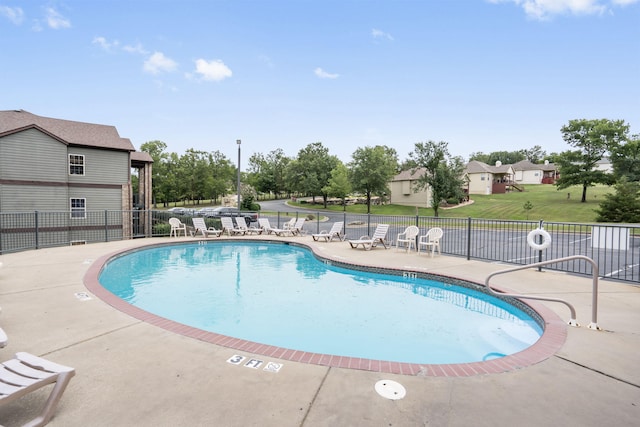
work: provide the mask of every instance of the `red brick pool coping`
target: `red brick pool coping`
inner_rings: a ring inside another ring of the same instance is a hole
[[[341,368],[355,369],[385,373],[442,377],[463,377],[486,374],[502,373],[520,369],[539,363],[554,355],[566,341],[567,333],[567,325],[552,310],[541,304],[527,300],[528,305],[536,311],[544,321],[544,332],[538,341],[523,351],[496,359],[480,362],[449,364],[423,364],[396,362],[314,353],[267,345],[202,330],[167,319],[133,306],[105,289],[98,281],[99,274],[107,261],[115,256],[132,251],[127,249],[99,257],[88,269],[84,278],[84,283],[88,290],[103,301],[122,312],[147,323],[178,334],[233,349],[289,361]]]

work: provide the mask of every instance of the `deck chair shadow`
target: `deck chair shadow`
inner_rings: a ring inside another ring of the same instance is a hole
[[[325,230],[321,230],[320,233],[312,234],[313,241],[318,241],[323,238],[325,242],[332,242],[333,238],[337,238],[338,240],[343,241],[345,237],[343,233],[344,222],[340,221],[334,223],[329,231]]]
[[[372,236],[363,236],[356,240],[350,240],[348,241],[352,249],[353,248],[357,248],[361,245],[365,250],[370,250],[375,247],[380,243],[387,249],[385,242],[386,236],[389,228],[389,224],[378,224]]]
[[[418,242],[418,246],[417,250],[420,255],[420,248],[425,246],[425,253],[431,247],[431,256],[433,257],[436,250],[441,255],[440,246],[440,241],[443,235],[443,230],[437,226],[433,228],[429,229],[425,235],[419,237]]]
[[[416,246],[416,239],[420,231],[417,226],[412,225],[407,227],[404,232],[398,234],[396,240],[396,247],[398,251],[401,247],[401,245],[405,245],[407,254],[410,251],[412,246],[415,248]]]
[[[178,237],[181,231],[183,232],[185,237],[187,236],[186,224],[182,223],[178,218],[173,217],[169,219],[169,223],[171,227],[170,233],[170,237],[173,236]]]
[[[209,236],[220,237],[224,230],[219,230],[212,226],[207,228],[204,218],[198,217],[193,217],[192,221],[194,228],[194,238],[199,233],[201,233],[203,237],[208,238]]]
[[[18,352],[13,359],[3,362],[0,366],[0,406],[14,401],[32,392],[50,384],[55,384],[40,414],[29,422],[23,426],[37,427],[46,425],[53,416],[57,405],[70,380],[75,374],[75,369],[57,364],[50,361],[25,352]]]

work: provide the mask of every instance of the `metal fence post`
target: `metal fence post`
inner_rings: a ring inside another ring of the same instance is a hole
[[[108,212],[106,209],[104,212],[104,220],[105,226],[104,224],[105,236],[105,242],[108,242]]]
[[[36,209],[36,211],[34,211],[35,233],[35,245],[36,249],[39,249],[39,213]]]
[[[467,260],[470,260],[471,248],[471,229],[472,221],[471,217],[468,217],[467,224]]]

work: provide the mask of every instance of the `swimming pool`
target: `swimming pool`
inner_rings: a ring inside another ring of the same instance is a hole
[[[112,293],[141,309],[195,328],[258,343],[312,353],[340,355],[346,357],[425,364],[444,364],[477,362],[519,352],[535,343],[542,333],[539,319],[507,302],[476,290],[424,278],[418,273],[405,272],[398,276],[372,271],[357,271],[317,259],[307,248],[280,242],[203,241],[196,244],[179,244],[134,251],[110,260],[102,268],[99,278],[101,284]]]

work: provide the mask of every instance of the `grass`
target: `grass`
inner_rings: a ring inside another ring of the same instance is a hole
[[[439,209],[439,216],[454,218],[478,218],[512,220],[541,220],[555,222],[582,223],[595,223],[597,215],[594,211],[599,208],[599,203],[604,199],[604,195],[613,191],[611,187],[600,185],[587,188],[587,199],[585,203],[580,202],[583,187],[575,186],[559,191],[552,185],[527,185],[524,192],[514,192],[502,194],[484,195],[471,195],[473,203],[468,205],[451,209]],[[372,206],[370,213],[384,215],[416,215],[416,208],[411,206],[389,205]],[[354,213],[366,213],[367,209],[366,205],[347,206],[347,212]],[[433,208],[420,208],[418,214],[422,216],[434,216]],[[326,210],[337,211],[343,211],[342,206],[329,206]],[[528,200],[533,208],[527,211],[523,207]],[[297,206],[308,208],[314,205],[296,203]],[[320,206],[319,211],[325,210]],[[317,204],[314,208],[319,209]]]

